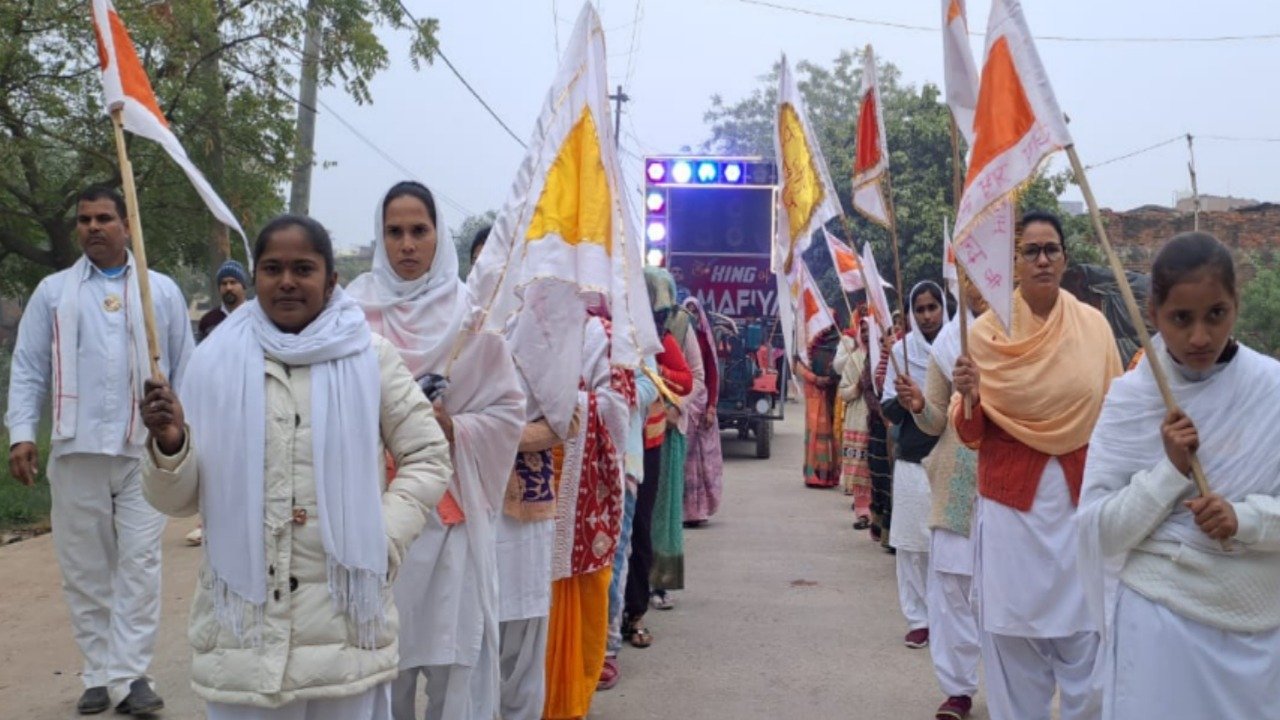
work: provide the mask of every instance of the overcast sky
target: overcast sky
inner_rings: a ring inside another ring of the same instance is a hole
[[[1267,0],[1028,0],[1024,3],[1033,34],[1080,38],[1165,38],[1277,34],[1277,39],[1219,43],[1039,42],[1040,51],[1085,164],[1100,162],[1191,131],[1194,135],[1200,192],[1280,201],[1280,142],[1217,141],[1207,137],[1280,138],[1280,4]],[[624,109],[623,147],[638,155],[676,152],[684,145],[696,146],[709,136],[702,118],[714,93],[733,101],[750,93],[780,54],[828,65],[840,51],[872,43],[881,59],[897,64],[909,83],[942,82],[940,30],[916,31],[822,18],[731,0],[605,0],[599,3],[607,38],[611,87],[623,82],[632,100]],[[415,72],[407,61],[407,36],[388,31],[381,35],[391,51],[391,66],[373,81],[373,105],[357,106],[336,89],[324,89],[317,133],[317,158],[336,165],[315,170],[311,211],[347,247],[372,239],[372,217],[381,194],[406,174],[346,129],[334,112],[440,195],[443,224],[455,229],[467,215],[501,207],[524,151],[482,108],[441,61]],[[564,44],[581,5],[570,0],[405,0],[417,16],[440,18],[440,46],[471,84],[524,141],[528,137],[557,65],[557,42]],[[1097,168],[1089,175],[1102,206],[1124,209],[1150,203],[1168,205],[1189,187],[1186,144],[1180,141],[1133,158]],[[778,4],[870,20],[933,27],[940,23],[939,0],[776,0]],[[984,29],[990,0],[969,0],[970,27]],[[628,161],[628,187],[639,184],[640,163]],[[982,38],[974,37],[974,51],[981,59]],[[1079,199],[1073,188],[1064,199]]]

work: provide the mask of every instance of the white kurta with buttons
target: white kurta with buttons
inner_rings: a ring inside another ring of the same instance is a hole
[[[387,623],[377,632],[374,650],[358,648],[356,627],[333,604],[327,584],[326,561],[317,513],[310,425],[310,370],[306,367],[289,368],[268,357],[266,363],[266,432],[264,516],[269,589],[264,618],[262,647],[248,646],[222,627],[214,616],[211,579],[206,567],[202,569],[191,613],[189,637],[193,647],[192,686],[204,700],[274,708],[294,701],[353,696],[396,677],[398,620],[388,584],[384,590]],[[389,342],[374,336],[381,376],[380,439],[394,457],[399,471],[383,495],[383,511],[393,578],[410,543],[419,535],[452,474],[447,443],[426,400]],[[184,517],[198,512],[199,476],[195,458],[200,449],[186,446],[172,459],[148,453],[145,465],[145,488],[148,500],[165,514]]]

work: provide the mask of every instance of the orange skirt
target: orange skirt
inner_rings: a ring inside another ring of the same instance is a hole
[[[612,567],[607,567],[595,572],[560,580],[553,583],[548,635],[546,675],[546,699],[543,715],[544,720],[569,720],[586,717],[602,671],[605,657],[608,629],[609,588],[612,576]]]

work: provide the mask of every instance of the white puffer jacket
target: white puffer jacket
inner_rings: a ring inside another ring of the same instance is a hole
[[[310,369],[305,367],[290,368],[268,357],[266,364],[266,433],[264,515],[269,586],[261,648],[248,645],[220,627],[214,615],[211,577],[206,566],[201,571],[190,615],[189,638],[193,648],[192,687],[204,700],[272,708],[299,700],[352,696],[396,677],[398,660],[398,619],[392,600],[390,581],[383,590],[387,621],[378,633],[374,650],[358,648],[356,629],[343,612],[335,610],[327,586],[326,559],[320,532],[313,472],[310,415]],[[374,335],[381,374],[380,437],[395,460],[397,475],[382,497],[391,577],[447,487],[452,471],[448,445],[429,404],[390,343]],[[173,457],[160,456],[153,444],[144,464],[144,492],[149,502],[166,515],[185,517],[199,512],[199,481],[195,448],[189,444]],[[294,510],[306,511],[305,524],[294,524]],[[226,418],[229,428],[241,419]]]

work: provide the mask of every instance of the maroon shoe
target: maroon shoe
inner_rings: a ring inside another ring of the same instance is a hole
[[[919,628],[921,629],[912,630],[907,633],[904,639],[904,643],[906,647],[914,649],[920,649],[928,646],[929,642],[929,628]]]
[[[605,691],[611,689],[616,686],[620,679],[620,668],[616,657],[607,657],[604,663],[599,681],[598,680],[597,691]]]
[[[936,720],[966,720],[970,715],[972,707],[972,700],[970,696],[964,695],[949,697],[938,709],[935,716]]]

